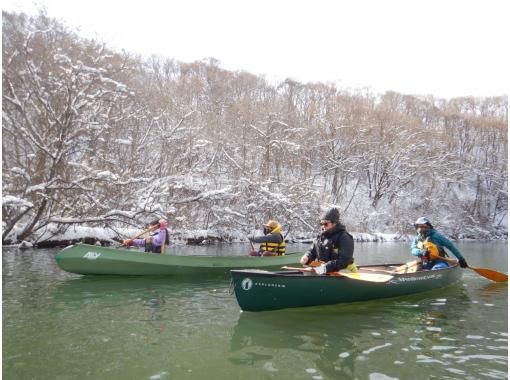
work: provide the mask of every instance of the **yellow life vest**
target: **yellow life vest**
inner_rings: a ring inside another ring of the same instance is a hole
[[[267,251],[275,253],[279,256],[281,256],[285,255],[286,247],[285,239],[279,230],[279,228],[277,228],[270,233],[272,234],[278,234],[282,237],[282,241],[281,243],[277,243],[267,242],[261,243],[260,250],[261,252]]]
[[[432,260],[436,259],[440,257],[444,257],[445,256],[440,254],[440,250],[437,245],[431,242],[427,239],[424,241],[419,241],[417,245],[418,248],[421,249],[427,250],[429,253],[430,259]]]

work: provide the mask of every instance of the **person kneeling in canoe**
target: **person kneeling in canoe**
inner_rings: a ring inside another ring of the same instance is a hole
[[[320,222],[321,228],[321,232],[310,249],[300,260],[301,265],[311,265],[318,260],[321,264],[313,267],[317,274],[324,274],[345,269],[351,272],[357,272],[357,268],[353,260],[354,244],[353,237],[346,231],[346,227],[340,223],[338,209],[332,208],[325,213]]]
[[[461,253],[450,240],[435,230],[430,221],[425,217],[419,217],[414,224],[417,234],[411,245],[411,251],[412,255],[419,257],[421,261],[423,269],[434,270],[449,267],[448,262],[453,260],[446,258],[447,254],[445,248],[455,255],[458,260],[459,264],[462,268],[466,268],[469,266]]]
[[[249,240],[253,243],[261,243],[260,247],[258,252],[252,251],[250,253],[251,256],[281,256],[285,255],[286,246],[284,238],[281,231],[282,229],[281,225],[277,222],[273,220],[269,220],[266,224],[263,225],[263,231],[264,235],[257,237],[250,237]]]
[[[123,241],[123,245],[129,246],[144,247],[146,252],[151,252],[165,254],[165,248],[169,243],[169,234],[167,228],[167,221],[163,219],[153,221],[149,225],[149,230],[150,234],[147,238],[133,239],[128,239]]]

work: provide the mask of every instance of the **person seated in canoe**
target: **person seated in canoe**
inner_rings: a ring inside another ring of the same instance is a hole
[[[316,239],[310,249],[300,260],[301,265],[312,265],[317,274],[324,274],[341,270],[346,269],[351,272],[357,272],[357,268],[353,258],[354,246],[354,241],[352,236],[346,231],[346,227],[340,223],[339,217],[340,217],[338,209],[332,208],[326,212],[320,220],[321,232]]]
[[[411,253],[420,259],[422,264],[422,269],[435,270],[448,267],[448,261],[452,261],[447,257],[446,247],[458,259],[459,265],[463,268],[467,268],[468,264],[462,254],[450,240],[436,230],[434,228],[430,221],[425,217],[421,217],[416,220],[414,224],[417,234],[411,245]]]
[[[277,221],[273,220],[269,220],[266,224],[263,225],[263,231],[264,235],[256,237],[250,237],[249,239],[251,243],[261,243],[258,252],[253,249],[250,253],[251,256],[281,256],[285,255],[286,247],[284,236],[282,234],[282,227]]]
[[[164,218],[159,220],[155,220],[149,224],[149,236],[145,238],[133,239],[127,239],[123,241],[123,245],[129,246],[144,247],[146,253],[147,252],[159,253],[164,254],[165,252],[165,248],[169,243],[169,235],[167,227],[167,222]]]

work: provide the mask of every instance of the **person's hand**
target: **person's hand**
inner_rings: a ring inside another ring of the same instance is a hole
[[[124,239],[122,244],[126,246],[131,246],[133,243],[133,239],[126,239],[125,241]]]
[[[307,265],[307,264],[309,260],[308,256],[306,254],[302,256],[300,260],[300,263],[303,265]]]
[[[322,264],[318,266],[313,268],[316,273],[320,275],[326,274],[327,270],[326,268],[326,264]]]
[[[430,258],[430,254],[428,250],[422,250],[421,256],[427,259],[428,261]]]
[[[459,259],[459,264],[461,268],[467,268],[468,266],[468,265],[465,259],[463,258],[461,259]]]

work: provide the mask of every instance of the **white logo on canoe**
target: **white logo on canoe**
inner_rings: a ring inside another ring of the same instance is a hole
[[[250,290],[251,289],[253,285],[253,281],[249,278],[246,278],[242,280],[241,285],[242,289],[246,291]]]
[[[90,251],[89,251],[82,257],[91,260],[96,260],[101,254],[101,253]]]

